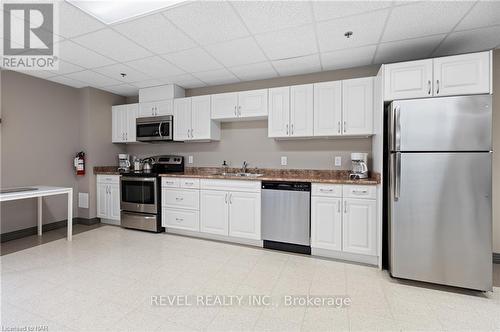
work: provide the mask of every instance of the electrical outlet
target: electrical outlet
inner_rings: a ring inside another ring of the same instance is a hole
[[[341,167],[342,163],[342,157],[340,156],[335,156],[335,166],[337,167]]]
[[[188,156],[188,164],[193,164],[193,156]]]
[[[281,159],[281,164],[282,166],[286,166],[287,164],[287,156],[282,156]]]

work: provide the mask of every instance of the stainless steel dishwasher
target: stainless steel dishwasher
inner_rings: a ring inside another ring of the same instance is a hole
[[[308,254],[311,252],[310,245],[310,199],[311,183],[289,182],[268,182],[264,181],[262,184],[261,204],[262,214],[262,233],[263,243],[265,248]]]

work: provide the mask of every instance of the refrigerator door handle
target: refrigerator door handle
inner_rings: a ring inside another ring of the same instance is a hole
[[[394,184],[394,201],[398,201],[400,197],[401,175],[401,154],[402,153],[399,152],[395,153],[394,177],[395,175]]]
[[[401,140],[401,131],[400,106],[396,106],[394,110],[394,148],[397,152],[398,151],[400,150]]]

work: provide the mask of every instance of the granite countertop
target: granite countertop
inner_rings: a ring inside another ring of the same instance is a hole
[[[120,173],[118,170],[118,166],[97,166],[93,167],[93,173],[99,175],[120,175]]]

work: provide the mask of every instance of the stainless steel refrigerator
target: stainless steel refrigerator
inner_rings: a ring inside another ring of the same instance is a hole
[[[388,143],[388,217],[389,265],[392,277],[423,281],[485,291],[492,290],[492,100],[490,95],[467,96],[395,101],[387,109]]]

